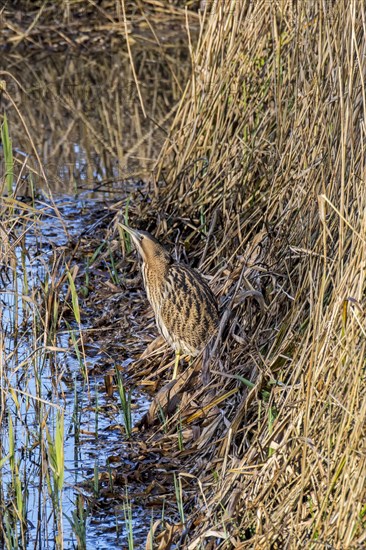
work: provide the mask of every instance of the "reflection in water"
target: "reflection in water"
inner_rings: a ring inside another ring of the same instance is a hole
[[[173,42],[163,47],[135,47],[134,52],[134,63],[139,87],[138,91],[128,55],[122,50],[95,52],[91,54],[71,51],[57,52],[45,56],[43,52],[33,52],[30,60],[25,50],[21,56],[9,53],[7,58],[0,56],[0,69],[8,69],[9,58],[17,57],[11,69],[12,78],[7,79],[6,83],[8,92],[21,112],[40,159],[51,190],[62,193],[72,193],[77,189],[94,188],[95,184],[102,184],[110,190],[119,189],[123,180],[149,176],[165,138],[190,71],[185,34],[175,33]],[[6,108],[15,151],[25,152],[31,156],[31,164],[37,172],[41,171],[30,140],[12,106],[9,102]],[[22,161],[22,156],[18,153],[17,158]]]

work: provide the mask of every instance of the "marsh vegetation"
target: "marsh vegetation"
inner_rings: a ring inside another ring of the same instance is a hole
[[[362,2],[344,0],[270,3],[265,0],[225,2],[117,2],[61,1],[57,3],[27,2],[7,3],[0,13],[1,174],[0,225],[0,427],[0,544],[6,548],[266,548],[363,548],[366,543],[366,387],[365,372],[366,166],[365,133],[366,15]],[[209,363],[209,383],[202,383],[202,357],[185,366],[176,384],[170,383],[175,354],[158,338],[129,240],[118,231],[118,219],[151,232],[179,259],[204,272],[221,305],[222,326]],[[264,308],[249,296],[252,291],[263,295]]]

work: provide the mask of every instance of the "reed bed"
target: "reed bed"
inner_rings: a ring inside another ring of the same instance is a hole
[[[202,383],[202,358],[185,369],[175,386],[167,384],[174,361],[171,352],[157,340],[130,369],[130,378],[153,395],[152,407],[139,425],[131,429],[129,397],[119,376],[117,384],[124,406],[124,423],[137,457],[139,479],[146,476],[145,501],[173,507],[175,512],[153,522],[145,547],[214,548],[363,548],[366,543],[366,490],[365,277],[366,255],[365,126],[366,104],[364,77],[366,70],[365,9],[357,0],[278,2],[240,0],[231,2],[203,2],[197,16],[200,26],[197,42],[189,42],[191,72],[149,184],[134,191],[110,208],[132,224],[153,231],[178,257],[205,272],[220,301],[222,320],[220,335],[203,367],[209,372],[209,383]],[[110,351],[139,355],[156,334],[127,241],[121,248],[115,224],[103,231],[109,248],[94,257],[90,265],[120,274],[108,284],[97,272],[91,273],[87,296],[75,298],[80,286],[74,285],[74,315],[77,303],[95,316],[94,326],[109,329],[103,345]],[[125,502],[126,521],[131,527],[130,498],[114,479],[113,494]],[[135,339],[126,350],[120,339],[128,324]],[[91,236],[83,251],[97,248],[97,239]],[[103,138],[112,157],[116,150],[108,140],[113,131]],[[100,495],[99,476],[95,474],[95,494]],[[116,305],[116,286],[121,288],[121,302]],[[72,259],[83,263],[78,251]]]
[[[366,411],[365,356],[365,246],[366,242],[365,141],[365,7],[357,2],[258,2],[217,2],[207,5],[207,20],[196,49],[192,53],[193,72],[158,163],[156,193],[157,235],[168,227],[172,236],[178,234],[191,261],[213,276],[212,285],[232,315],[211,366],[211,381],[208,386],[195,387],[181,406],[180,415],[186,438],[182,470],[189,474],[191,488],[196,480],[196,492],[185,495],[193,510],[184,544],[186,548],[296,548],[303,547],[362,548],[365,544],[365,441]],[[265,312],[261,314],[253,300],[235,300],[242,289],[261,291],[266,302]],[[174,436],[172,432],[157,439],[164,448]]]

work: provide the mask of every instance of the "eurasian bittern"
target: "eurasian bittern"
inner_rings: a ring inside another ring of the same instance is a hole
[[[160,333],[175,351],[176,357],[173,375],[173,379],[176,378],[181,354],[193,356],[197,356],[206,346],[217,329],[219,317],[217,301],[211,290],[199,272],[189,267],[174,261],[162,245],[148,232],[135,230],[121,223],[121,227],[130,235],[142,259],[142,272],[143,280],[148,299],[154,312],[158,329]]]

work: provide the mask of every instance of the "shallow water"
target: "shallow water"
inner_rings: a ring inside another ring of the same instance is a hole
[[[108,493],[109,474],[121,477],[136,467],[130,445],[125,436],[117,391],[112,399],[105,394],[103,373],[128,364],[131,359],[125,345],[107,356],[97,340],[85,346],[85,364],[76,357],[70,335],[79,336],[76,320],[68,318],[70,329],[64,321],[54,340],[47,342],[42,324],[45,320],[40,297],[48,287],[50,300],[64,266],[63,247],[93,235],[104,213],[101,205],[135,194],[140,201],[142,180],[148,180],[166,137],[191,70],[188,42],[186,34],[187,13],[182,10],[181,33],[157,12],[157,20],[148,14],[160,42],[153,47],[154,41],[140,41],[133,56],[143,103],[148,116],[144,116],[134,74],[124,47],[96,49],[90,52],[85,49],[47,52],[42,48],[7,47],[0,56],[0,68],[8,73],[3,75],[11,102],[2,97],[8,121],[16,167],[15,177],[21,172],[15,193],[19,200],[41,192],[38,208],[41,212],[33,227],[29,224],[24,248],[16,248],[16,266],[9,271],[0,270],[0,384],[3,391],[0,396],[0,461],[8,455],[10,422],[14,425],[15,466],[11,469],[8,457],[0,470],[0,517],[12,548],[55,548],[58,530],[62,529],[63,548],[76,548],[77,542],[70,520],[74,521],[79,495],[88,514],[85,524],[87,549],[128,548],[128,526],[133,530],[135,548],[145,548],[146,535],[159,512],[143,508],[136,503],[133,493],[143,492],[143,486],[125,487],[122,482],[116,483],[117,498]],[[57,413],[62,410],[64,414],[65,476],[62,495],[62,513],[51,500],[48,485],[54,483],[50,466],[50,447],[56,436]],[[149,406],[149,398],[133,389],[133,422],[139,420]],[[25,520],[22,528],[17,517],[14,472],[18,469]],[[60,308],[68,286],[67,282],[55,292],[60,295]],[[51,192],[61,214],[60,220],[52,209]],[[94,496],[93,480],[99,476],[99,494]],[[84,320],[81,328],[85,333],[91,324]],[[89,374],[88,382],[81,372],[85,365]],[[198,25],[194,16],[191,40]],[[0,163],[3,154],[0,146]],[[47,429],[51,443],[47,441]]]
[[[58,333],[55,346],[45,345],[42,336],[34,338],[35,317],[34,304],[30,305],[21,296],[29,296],[50,274],[50,262],[54,255],[55,247],[65,245],[68,239],[58,219],[43,215],[43,221],[37,231],[30,230],[26,239],[26,255],[17,249],[18,268],[16,277],[8,280],[1,292],[4,345],[1,361],[1,385],[7,398],[3,400],[4,411],[1,433],[2,458],[9,453],[9,417],[14,425],[15,457],[23,490],[22,496],[26,523],[24,541],[20,542],[20,531],[16,521],[7,520],[18,533],[19,548],[56,548],[55,534],[60,526],[55,520],[56,508],[50,497],[47,483],[52,483],[46,431],[54,442],[58,411],[64,411],[64,456],[65,474],[62,495],[62,536],[64,548],[76,548],[76,538],[69,520],[75,513],[78,495],[82,495],[85,509],[89,509],[86,521],[86,547],[99,549],[128,546],[128,527],[132,527],[135,540],[146,538],[150,527],[151,513],[131,504],[129,488],[125,490],[126,498],[113,504],[113,499],[105,498],[105,509],[100,493],[96,495],[93,479],[98,476],[104,480],[98,484],[105,490],[105,479],[111,473],[110,458],[122,473],[124,466],[134,467],[129,458],[129,445],[123,430],[123,419],[116,394],[111,398],[106,395],[103,375],[105,356],[92,348],[86,352],[85,364],[89,373],[88,382],[81,372],[81,365],[70,344],[70,331],[63,327]],[[76,201],[70,197],[61,197],[57,202],[69,236],[79,236],[88,227],[80,213],[80,199]],[[10,504],[14,498],[12,491],[12,473],[8,460],[0,471],[0,494],[4,503]],[[146,412],[149,402],[146,396],[133,390],[133,425]],[[84,197],[82,206],[90,211],[95,204]],[[121,365],[126,367],[132,359],[126,358]],[[105,370],[114,369],[109,360]],[[15,332],[15,326],[22,327],[22,331]]]

